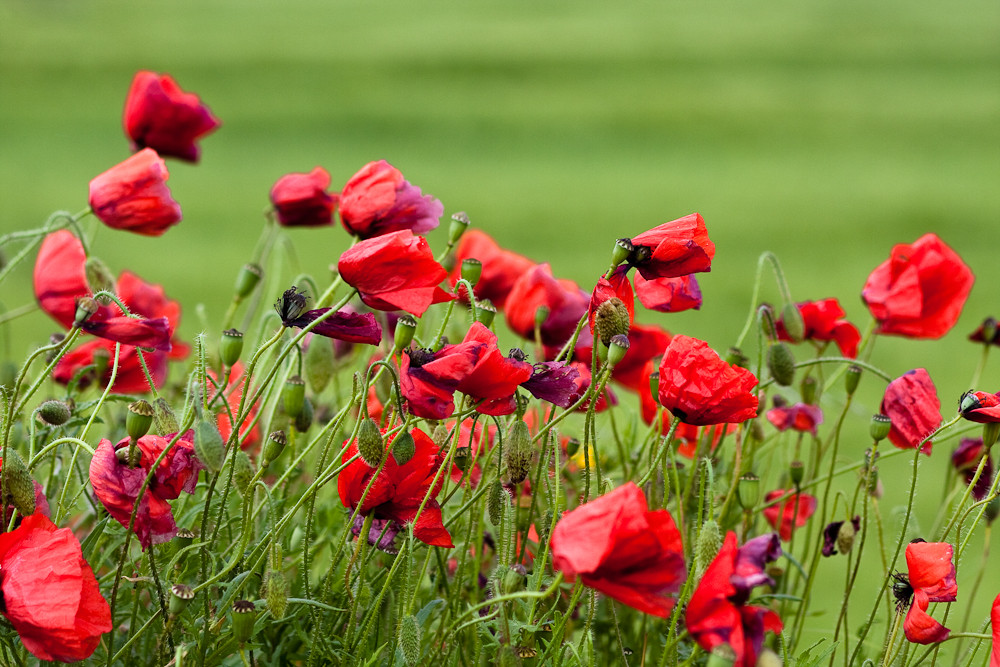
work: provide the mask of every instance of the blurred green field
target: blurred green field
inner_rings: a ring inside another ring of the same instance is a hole
[[[652,2],[358,3],[300,0],[281,2],[3,0],[0,11],[0,233],[36,226],[53,210],[85,208],[88,180],[129,155],[120,120],[124,96],[137,68],[171,72],[184,89],[198,92],[224,124],[204,142],[200,166],[171,162],[171,187],[186,220],[157,240],[99,228],[94,248],[115,271],[128,267],[162,285],[187,307],[182,333],[190,337],[202,327],[192,305],[205,303],[209,331],[220,321],[237,268],[249,259],[261,227],[269,188],[280,175],[321,165],[332,172],[335,188],[369,160],[387,158],[414,183],[443,200],[448,214],[462,210],[501,244],[540,260],[589,289],[606,263],[613,241],[693,211],[702,212],[718,249],[712,273],[699,278],[706,302],[701,312],[671,316],[643,314],[641,319],[706,339],[720,351],[729,346],[744,323],[757,256],[767,249],[779,254],[796,299],[838,297],[862,329],[868,316],[858,296],[867,275],[898,244],[933,230],[961,254],[977,274],[977,283],[957,328],[941,342],[880,341],[872,361],[894,375],[922,365],[935,377],[947,416],[967,384],[980,352],[963,339],[986,315],[1000,316],[996,233],[1000,212],[1000,4],[990,1],[934,2]],[[341,229],[293,230],[301,269],[323,278],[349,241]],[[15,359],[47,337],[52,325],[38,314],[21,319],[11,345]],[[29,265],[0,287],[0,301],[9,309],[31,301]],[[890,509],[909,465],[898,458],[885,474]],[[860,416],[876,408],[882,385],[863,384]],[[982,617],[1000,581],[984,583],[973,618]],[[1000,361],[991,360],[982,389],[1000,390]],[[936,470],[923,508],[932,513],[940,498]],[[445,243],[440,230],[429,237],[437,249]],[[770,280],[763,295],[778,298]]]

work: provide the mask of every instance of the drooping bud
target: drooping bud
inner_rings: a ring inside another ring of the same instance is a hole
[[[501,591],[505,594],[511,594],[519,592],[523,587],[526,575],[526,568],[521,564],[516,564],[506,570],[501,583]]]
[[[308,383],[314,395],[320,394],[334,376],[334,347],[331,341],[319,336],[313,336],[304,358],[304,369]]]
[[[497,309],[489,299],[484,299],[476,303],[476,320],[487,327],[491,326],[497,313]]]
[[[278,430],[271,433],[264,444],[262,460],[262,466],[267,467],[281,456],[287,444],[287,438],[284,431]]]
[[[511,483],[520,483],[527,477],[532,457],[530,432],[526,423],[519,419],[512,422],[504,443],[503,456],[506,465],[508,478]]]
[[[608,357],[607,362],[609,367],[612,368],[618,364],[624,357],[628,351],[629,347],[629,340],[627,336],[622,334],[617,334],[611,338],[608,350]]]
[[[576,455],[579,450],[581,442],[576,438],[570,437],[566,442],[565,448],[567,456],[571,458]]]
[[[412,316],[407,314],[401,316],[397,321],[394,336],[394,348],[397,352],[408,348],[413,338],[417,324],[417,320]]]
[[[467,471],[471,465],[472,461],[472,452],[471,447],[466,446],[456,448],[453,460],[454,465],[463,472]]]
[[[801,342],[805,336],[805,327],[803,318],[798,308],[792,303],[786,303],[782,311],[781,320],[786,332],[793,342]]]
[[[462,261],[461,272],[461,277],[475,287],[482,273],[482,264],[480,260],[473,258],[467,258]]]
[[[220,357],[224,365],[231,368],[240,358],[244,344],[243,333],[234,328],[230,328],[222,332],[220,340]]]
[[[155,411],[152,405],[143,399],[140,399],[129,404],[126,419],[126,430],[131,440],[137,440],[141,437],[147,434],[152,424]]]
[[[803,377],[800,383],[800,393],[802,398],[802,402],[809,405],[814,405],[816,400],[817,387],[818,383],[811,375],[808,375]]]
[[[616,267],[627,260],[635,249],[630,238],[619,238],[616,242],[612,253],[611,264]]]
[[[99,311],[99,305],[93,298],[87,297],[80,297],[76,303],[76,308],[73,326],[79,327]]]
[[[398,633],[398,641],[405,663],[410,667],[412,667],[419,664],[421,652],[420,647],[420,638],[421,634],[419,626],[416,619],[413,615],[406,615],[400,621]]]
[[[214,421],[210,419],[203,419],[198,422],[195,432],[195,453],[199,460],[206,468],[211,475],[219,472],[224,464],[225,458],[225,443]]]
[[[274,569],[268,569],[262,583],[268,608],[273,618],[278,619],[283,618],[287,607],[289,588],[288,582],[282,571]]]
[[[451,221],[449,229],[449,245],[455,245],[468,228],[471,222],[468,216],[465,212],[457,212],[451,216]]]
[[[805,470],[803,462],[799,460],[790,462],[789,475],[793,483],[796,487],[800,486],[803,479]]]
[[[370,418],[364,418],[358,429],[357,442],[360,455],[363,461],[369,466],[373,468],[378,467],[382,460],[385,450],[384,442],[382,436],[376,423]]]
[[[23,517],[31,516],[35,510],[35,492],[31,476],[24,461],[15,448],[7,447],[7,458],[3,461],[2,472],[6,489],[7,498],[4,499],[4,505],[12,504]]]
[[[244,451],[240,450],[236,452],[233,463],[234,467],[233,474],[233,481],[237,490],[244,499],[249,500],[253,491],[251,485],[254,475],[253,467],[247,454]]]
[[[844,521],[841,525],[836,539],[837,547],[840,552],[846,554],[850,552],[854,543],[856,532],[852,521]]]
[[[624,303],[618,297],[613,297],[600,304],[595,314],[594,321],[595,332],[599,335],[602,343],[607,346],[614,335],[621,334],[628,334],[630,325],[629,312]]]
[[[413,437],[408,431],[403,431],[396,436],[392,443],[392,454],[397,464],[404,465],[411,459],[415,453],[415,442]]]
[[[305,399],[305,382],[300,376],[296,375],[290,377],[286,380],[282,395],[285,411],[289,418],[294,419],[302,412]]]
[[[1000,496],[994,496],[987,504],[985,510],[985,516],[989,524],[992,524],[1000,513]]]
[[[310,399],[306,397],[303,402],[303,407],[300,413],[295,417],[294,424],[297,431],[304,433],[308,431],[313,421],[314,415],[314,410],[313,405]]]
[[[759,500],[760,496],[760,479],[754,474],[750,473],[745,475],[741,476],[737,484],[737,497],[741,507],[748,511],[753,509]]]
[[[238,275],[235,284],[235,294],[238,299],[242,300],[251,294],[263,276],[263,269],[256,264],[251,263],[243,266]]]
[[[47,424],[53,426],[59,426],[67,422],[71,416],[71,411],[68,405],[62,401],[54,400],[47,400],[39,406],[38,411],[40,418]]]
[[[232,629],[233,635],[238,644],[244,644],[252,638],[254,634],[254,626],[256,619],[256,609],[252,601],[240,599],[234,602],[232,609]]]
[[[101,291],[116,292],[116,282],[114,276],[104,262],[97,258],[92,256],[87,258],[85,262],[85,274],[87,283],[93,293]]]
[[[890,417],[884,414],[876,414],[872,416],[870,423],[870,435],[875,442],[879,442],[888,436],[892,426]]]
[[[722,546],[722,536],[718,525],[713,519],[709,519],[702,524],[699,534],[695,551],[695,575],[699,580],[709,565],[715,558]]]
[[[777,383],[782,386],[788,386],[794,381],[795,367],[795,360],[792,352],[789,346],[783,342],[778,342],[769,346],[767,353],[767,366],[772,376]]]
[[[165,399],[161,397],[153,401],[154,413],[154,421],[156,428],[156,432],[161,435],[179,432],[179,426],[176,417],[174,413]]]
[[[847,370],[845,374],[845,390],[848,396],[853,395],[857,388],[862,374],[862,370],[859,366],[851,365]]]
[[[984,451],[989,451],[1000,435],[1000,423],[994,422],[988,422],[983,424],[983,443]]]
[[[189,586],[184,584],[174,584],[170,589],[169,612],[170,616],[176,616],[181,613],[195,596],[193,589]]]
[[[775,317],[773,307],[769,304],[764,303],[759,306],[757,312],[758,320],[765,337],[769,340],[777,340],[777,331],[775,323]]]
[[[730,347],[727,354],[726,363],[743,368],[747,368],[749,364],[749,360],[742,352],[740,348],[736,347]]]
[[[487,504],[488,517],[491,523],[495,526],[499,526],[502,519],[505,503],[509,504],[510,499],[508,495],[504,490],[502,484],[499,479],[495,479],[491,484],[488,491]]]

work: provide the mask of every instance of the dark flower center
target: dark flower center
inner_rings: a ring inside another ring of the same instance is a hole
[[[429,349],[423,348],[411,350],[409,353],[411,368],[419,368],[428,363],[434,360],[434,352]]]
[[[288,326],[290,322],[296,319],[305,311],[308,300],[308,295],[304,292],[298,292],[297,286],[293,286],[283,293],[282,297],[277,300],[275,304],[275,309],[278,313],[284,325]]]

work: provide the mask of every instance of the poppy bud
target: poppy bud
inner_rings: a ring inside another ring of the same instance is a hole
[[[602,343],[607,347],[613,336],[619,334],[628,334],[630,325],[629,312],[624,303],[618,297],[613,297],[600,304],[594,318],[594,325],[595,331],[600,337]]]
[[[793,303],[789,303],[784,306],[782,311],[781,320],[786,332],[791,340],[795,342],[801,342],[805,336],[805,327],[803,318],[798,308]]]
[[[471,447],[466,446],[456,448],[453,460],[454,465],[463,472],[466,472],[469,468],[472,462],[472,454]]]
[[[235,293],[237,298],[241,300],[250,295],[263,277],[263,269],[256,264],[251,263],[243,266],[238,274],[235,285]]]
[[[482,264],[480,260],[473,258],[467,258],[463,260],[461,270],[461,277],[474,286],[477,284],[482,273]]]
[[[522,420],[515,420],[511,425],[507,435],[503,452],[503,456],[506,464],[508,477],[511,483],[520,483],[527,477],[532,457],[530,432],[526,423]]]
[[[314,415],[314,410],[313,405],[310,399],[306,397],[303,402],[303,407],[300,413],[295,417],[294,424],[295,428],[301,433],[304,433],[308,431],[313,421]]]
[[[71,416],[71,412],[69,407],[66,403],[56,400],[49,400],[44,402],[39,406],[38,411],[40,417],[46,424],[54,426],[59,426],[67,422]]]
[[[789,474],[793,484],[797,487],[800,485],[804,476],[804,465],[802,461],[795,460],[790,463]]]
[[[701,529],[699,533],[695,551],[695,575],[699,580],[709,565],[715,558],[722,546],[722,536],[718,525],[713,519],[709,519],[702,524]]]
[[[983,424],[983,446],[985,451],[989,450],[997,440],[1000,433],[1000,423],[996,422],[988,422]]]
[[[998,332],[998,323],[996,319],[992,317],[986,317],[981,326],[982,338],[988,346],[996,337]]]
[[[994,496],[987,504],[985,510],[985,514],[988,524],[992,524],[1000,513],[1000,496]]]
[[[304,369],[308,383],[314,394],[320,394],[329,383],[334,374],[334,347],[331,341],[315,335],[311,340],[304,359]]]
[[[250,500],[252,492],[251,483],[254,476],[254,472],[252,464],[247,454],[241,450],[236,452],[233,463],[234,467],[233,476],[233,480],[237,490],[246,500]]]
[[[621,238],[617,240],[613,249],[611,263],[616,267],[627,260],[634,251],[635,249],[630,238]]]
[[[225,444],[215,422],[209,419],[201,419],[196,427],[194,444],[196,456],[211,474],[217,474],[221,469],[225,460]]]
[[[302,412],[305,399],[305,384],[300,376],[295,375],[287,378],[282,394],[283,402],[286,414],[293,419],[295,418]]]
[[[509,503],[509,497],[502,487],[502,484],[499,479],[495,479],[491,484],[488,491],[487,504],[487,509],[490,522],[495,526],[499,526],[503,515],[504,506],[505,502]]]
[[[736,661],[736,656],[732,648],[727,644],[721,644],[712,648],[706,663],[706,667],[727,667],[733,665]]]
[[[168,608],[171,616],[176,616],[184,610],[190,601],[194,598],[195,594],[189,585],[181,584],[174,584],[170,589],[171,594]]]
[[[8,387],[12,387],[16,379],[17,373],[18,371],[16,365],[11,361],[5,360],[0,363],[0,386]]]
[[[576,455],[579,450],[580,446],[580,441],[576,438],[571,437],[566,441],[566,445],[565,447],[567,456],[572,457]]]
[[[240,645],[244,644],[252,638],[254,634],[254,626],[256,618],[256,609],[253,602],[241,599],[234,602],[232,609],[232,628],[233,636]]]
[[[659,404],[659,386],[660,374],[659,370],[654,370],[649,377],[649,384],[652,398],[656,404]]]
[[[781,659],[778,654],[768,648],[764,648],[761,652],[757,659],[756,667],[782,667],[783,664]]]
[[[231,368],[240,358],[244,344],[243,333],[234,328],[223,331],[220,340],[220,357],[224,365]]]
[[[876,443],[882,440],[888,436],[892,426],[891,420],[887,415],[881,414],[877,414],[872,416],[870,424],[870,435]]]
[[[760,482],[758,477],[751,473],[742,476],[739,480],[737,486],[737,497],[741,507],[745,510],[752,510],[756,505],[759,500],[760,490]]]
[[[151,426],[155,412],[151,404],[144,400],[140,399],[128,405],[128,412],[126,418],[126,430],[131,440],[137,440],[148,433]]]
[[[816,400],[817,382],[814,377],[806,375],[800,382],[800,394],[802,398],[802,402],[809,405],[814,405]]]
[[[370,467],[375,468],[381,463],[385,448],[383,438],[375,422],[370,417],[364,419],[360,425],[358,431],[357,440],[359,453],[363,461]]]
[[[772,306],[768,304],[761,304],[758,309],[757,314],[760,325],[765,336],[769,340],[777,340],[776,326],[774,319],[774,311]]]
[[[545,305],[540,305],[536,310],[534,320],[536,329],[537,328],[542,326],[548,318],[551,311],[549,307]]]
[[[736,347],[730,347],[725,360],[727,364],[743,368],[747,368],[749,364],[749,360],[742,352],[740,348]]]
[[[98,312],[99,306],[93,298],[87,297],[82,297],[77,300],[73,327],[79,327],[88,320],[92,316]]]
[[[414,615],[407,615],[401,619],[398,632],[398,640],[405,663],[410,667],[419,664],[421,652],[420,647],[420,639],[421,635],[420,628]]]
[[[508,568],[503,577],[501,583],[501,589],[504,594],[512,594],[521,590],[524,584],[526,573],[526,569],[522,564],[517,564]]]
[[[852,549],[856,533],[854,526],[852,521],[844,521],[841,525],[836,538],[837,548],[840,552],[846,554]]]
[[[164,398],[160,397],[155,400],[153,404],[154,408],[154,419],[157,433],[162,434],[175,433],[179,431],[179,426],[175,415],[167,402]]]
[[[287,438],[284,431],[278,430],[271,433],[268,437],[264,445],[263,452],[262,465],[266,468],[281,456],[287,443]]]
[[[417,324],[417,319],[408,314],[404,314],[397,320],[394,337],[394,347],[395,351],[399,351],[408,348],[413,338]]]
[[[848,396],[853,395],[858,386],[861,377],[862,369],[855,365],[851,365],[847,370],[845,374],[845,389]]]
[[[476,320],[487,327],[491,326],[497,313],[497,309],[489,299],[485,299],[476,303]]]
[[[439,422],[432,432],[431,436],[432,440],[439,449],[444,448],[447,443],[449,432],[447,427],[440,423]]]
[[[795,367],[795,360],[790,348],[788,345],[782,342],[778,342],[771,345],[767,351],[767,367],[775,381],[780,385],[785,386],[789,386],[794,379]]]
[[[395,460],[398,465],[404,465],[412,458],[415,453],[415,442],[413,437],[409,432],[403,431],[395,437],[392,443],[392,453]]]
[[[611,338],[608,353],[608,365],[612,368],[622,361],[629,349],[629,340],[627,336],[623,334],[617,334]]]
[[[471,222],[468,216],[465,212],[459,212],[452,215],[449,230],[449,245],[454,245],[462,236],[468,228]]]
[[[99,259],[95,257],[89,257],[84,264],[86,280],[93,294],[100,291],[116,292],[116,282],[114,276],[105,264]]]
[[[8,448],[7,457],[3,462],[2,472],[5,482],[7,496],[3,505],[12,504],[23,517],[27,517],[33,514],[35,510],[35,492],[32,478],[20,454],[14,448]]]
[[[288,582],[281,570],[269,569],[265,575],[262,587],[265,591],[265,598],[267,603],[267,607],[274,619],[283,619],[287,606],[288,595],[289,589]]]
[[[541,523],[534,525],[539,536],[539,543],[544,543],[548,541],[550,528],[552,526],[552,522],[554,518],[554,514],[551,508],[547,509]]]

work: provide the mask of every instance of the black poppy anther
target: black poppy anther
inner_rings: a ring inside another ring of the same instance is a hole
[[[275,304],[275,308],[285,326],[289,326],[291,322],[295,320],[305,311],[308,301],[308,296],[306,292],[299,292],[297,286],[294,286],[284,291],[282,297],[277,300]]]
[[[894,581],[892,585],[893,594],[899,609],[907,608],[911,603],[914,591],[907,576],[898,572],[891,574]]]

